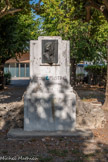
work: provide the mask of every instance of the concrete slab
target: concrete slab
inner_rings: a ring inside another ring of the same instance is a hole
[[[78,137],[76,136],[85,137],[93,137],[93,134],[91,130],[77,129],[73,131],[70,132],[66,131],[67,132],[61,131],[57,131],[53,132],[47,131],[46,132],[44,131],[38,132],[40,131],[24,131],[24,130],[20,128],[15,128],[17,129],[10,129],[7,135],[7,136],[10,140],[11,137],[12,139],[15,138],[22,139],[31,138],[38,137],[51,136],[56,137],[63,136],[61,137],[69,136]]]

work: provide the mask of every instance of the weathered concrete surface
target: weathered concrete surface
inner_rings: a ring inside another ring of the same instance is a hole
[[[18,129],[12,129],[9,131],[7,136],[9,137],[7,138],[19,138],[17,139],[23,138],[23,139],[35,137],[50,136],[73,136],[77,137],[75,136],[88,137],[93,137],[93,135],[92,131],[91,131],[87,129],[83,130],[85,129],[77,129],[73,131],[54,131],[56,132],[52,131],[24,131],[23,129],[19,128],[20,129],[16,128]]]
[[[63,77],[67,79],[70,84],[70,42],[68,41],[62,40],[61,37],[57,36],[52,36],[50,37],[46,36],[42,36],[37,39],[39,40],[31,40],[30,43],[30,76],[31,78],[35,76],[41,79],[41,77]],[[51,65],[46,63],[42,63],[42,40],[58,40],[58,63],[54,64]],[[55,84],[56,83],[60,83],[61,79],[54,79]]]
[[[69,86],[63,87],[61,84],[61,91],[55,90],[57,91],[53,91],[49,88],[53,88],[51,82],[47,83],[49,85],[42,88],[44,89],[42,89],[38,86],[38,82],[36,83],[37,82],[33,83],[33,81],[28,88],[25,99],[24,108],[25,106],[24,113],[24,130],[31,131],[31,130],[44,131],[52,131],[59,130],[70,131],[74,129],[75,128],[76,112],[76,98],[75,94],[71,91],[70,90]],[[51,83],[51,87],[50,86]]]

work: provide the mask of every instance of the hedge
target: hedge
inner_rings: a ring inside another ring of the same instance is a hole
[[[88,78],[90,79],[88,79],[90,84],[94,84],[105,85],[106,81],[107,67],[106,65],[89,65],[84,68],[88,73]]]

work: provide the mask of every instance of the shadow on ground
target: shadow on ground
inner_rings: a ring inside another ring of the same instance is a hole
[[[89,99],[96,99],[97,101],[102,103],[103,104],[105,100],[105,90],[102,86],[102,88],[94,86],[86,85],[79,85],[81,86],[74,87],[74,88],[78,95],[82,100]]]
[[[0,102],[1,109],[4,114],[1,113],[0,116],[4,121],[5,122],[0,133],[0,158],[5,157],[16,158],[16,160],[11,160],[10,158],[10,161],[14,161],[18,160],[22,161],[25,160],[21,158],[35,158],[38,159],[34,161],[44,162],[87,162],[91,161],[98,162],[96,161],[104,162],[108,161],[108,140],[106,143],[101,141],[101,142],[96,140],[94,135],[93,137],[90,136],[86,137],[82,136],[72,137],[48,137],[50,136],[44,137],[40,137],[22,140],[18,140],[18,139],[11,140],[7,139],[7,133],[11,127],[23,127],[23,107],[22,96],[26,89],[26,87],[7,87],[11,89],[8,89],[0,92],[0,98],[1,104]],[[32,161],[34,160],[28,160],[26,159],[26,161]],[[0,160],[4,162],[5,160],[1,159]]]
[[[0,93],[0,103],[6,103],[4,104],[14,102],[21,101],[23,95],[26,90],[27,86],[9,86],[5,87],[5,90],[1,90]]]
[[[23,95],[26,90],[26,86],[15,87],[13,86],[8,86],[4,91],[0,91],[0,122],[1,120],[0,125],[0,129],[8,129],[14,127],[23,127],[23,118],[24,105],[22,99]]]
[[[94,141],[94,139],[90,137],[85,138],[84,136],[74,137],[48,137],[50,136],[44,137],[40,137],[22,140],[18,140],[18,139],[11,140],[7,139],[6,134],[8,132],[4,131],[6,132],[1,132],[0,141],[1,145],[0,146],[0,158],[3,157],[17,158],[15,159],[18,160],[23,161],[24,159],[25,158],[27,162],[32,161],[28,159],[32,158],[38,159],[34,161],[43,162],[87,162],[91,161],[96,162],[107,162],[108,160],[108,144],[106,144]],[[2,162],[2,158],[1,161]]]

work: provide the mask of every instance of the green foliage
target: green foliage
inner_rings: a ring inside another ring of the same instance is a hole
[[[105,65],[100,66],[102,65],[90,65],[86,67],[85,68],[85,69],[88,73],[89,78],[89,82],[92,84],[98,84],[103,86],[104,84],[105,86],[106,78],[107,70],[107,66]]]
[[[81,73],[77,74],[77,77],[84,77],[86,75],[84,73]]]
[[[15,57],[16,52],[17,54],[26,52],[29,48],[29,41],[32,39],[37,39],[37,38],[39,34],[38,30],[39,25],[39,21],[37,20],[38,21],[32,20],[35,18],[30,14],[26,15],[20,14],[13,16],[6,16],[1,19],[0,20],[0,59],[0,64],[3,63],[7,60],[13,57]]]
[[[51,157],[47,156],[49,157],[39,157],[39,161],[42,162],[52,162],[53,158],[50,156]]]
[[[66,157],[68,153],[68,150],[62,150],[52,149],[54,150],[49,150],[49,153],[53,155],[61,157],[61,156]]]
[[[97,40],[101,46],[100,47],[100,51],[102,51],[102,57],[105,59],[107,59],[106,54],[107,53],[106,50],[106,43],[108,39],[108,23],[104,18],[102,19],[101,20],[101,24],[99,25],[97,30],[95,34],[95,39],[97,39]]]
[[[76,58],[77,62],[80,62],[82,60],[86,60],[90,61],[95,60],[95,56],[97,60],[98,50],[97,51],[98,47],[98,46],[95,40],[91,39],[91,37],[89,33],[91,29],[91,27],[88,23],[84,23],[80,20],[75,20],[71,22],[70,30],[68,36],[69,34],[68,38],[70,41],[71,45],[71,56],[75,58]],[[70,35],[70,39],[69,38]]]
[[[84,73],[80,73],[76,75],[76,80],[78,84],[79,81],[79,83],[83,81],[85,74]]]
[[[78,63],[82,60],[94,61],[95,62],[101,60],[106,59],[106,51],[105,44],[103,44],[105,35],[105,33],[100,42],[98,32],[99,30],[101,35],[102,33],[100,29],[102,24],[104,29],[102,30],[106,30],[104,26],[105,22],[105,20],[102,14],[98,11],[94,9],[92,9],[92,20],[88,23],[84,21],[84,20],[86,16],[85,7],[84,8],[85,1],[83,0],[78,0],[78,3],[74,0],[68,0],[70,1],[65,0],[61,1],[62,0],[42,0],[43,4],[40,7],[40,15],[43,21],[42,20],[43,23],[41,27],[43,30],[44,35],[53,36],[60,36],[63,38],[61,39],[70,40],[71,50],[71,57],[75,58]]]
[[[20,0],[11,0],[5,1],[7,0],[1,0],[0,3],[0,11],[3,11],[4,7],[6,12],[7,11],[15,9],[21,9],[22,11],[20,12],[25,13],[31,12],[30,11],[31,7],[29,1],[30,0],[22,0],[24,1]]]
[[[9,72],[10,73],[5,73],[4,76],[5,84],[7,84],[5,85],[10,84],[11,77],[11,73]]]
[[[84,68],[87,72],[101,75],[106,74],[107,68],[107,66],[105,65],[89,65]]]

